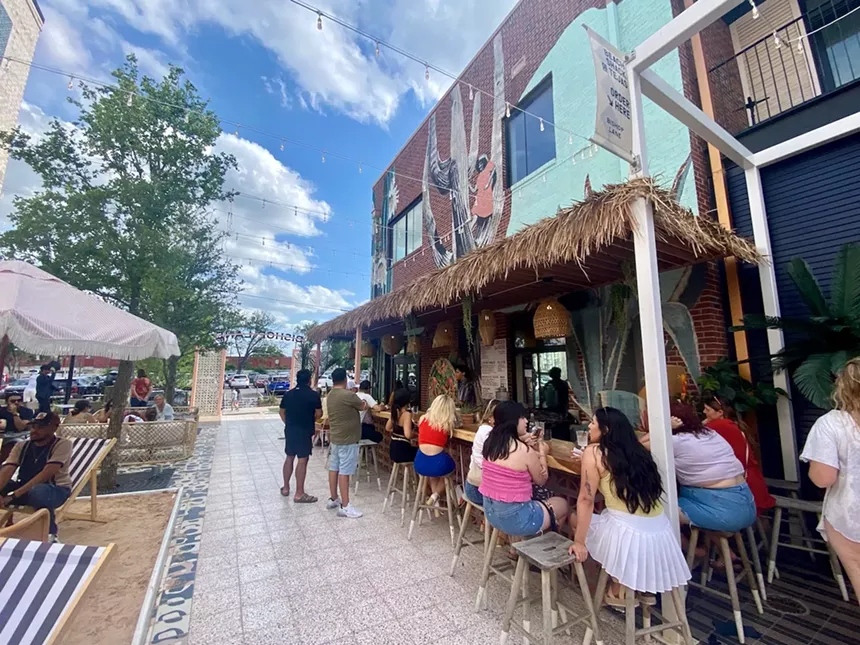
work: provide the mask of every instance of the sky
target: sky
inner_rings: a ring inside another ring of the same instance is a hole
[[[107,81],[129,52],[136,54],[142,73],[159,79],[171,63],[180,66],[220,117],[247,127],[225,126],[216,148],[235,155],[239,168],[229,173],[225,187],[269,201],[238,197],[232,205],[215,204],[220,226],[236,234],[225,249],[239,266],[243,284],[242,307],[272,312],[282,332],[304,322],[325,320],[368,300],[370,290],[372,185],[452,82],[435,72],[426,81],[424,67],[382,47],[378,57],[373,43],[325,19],[320,32],[315,14],[286,0],[54,0],[38,0],[46,21],[35,53],[35,62],[73,75]],[[459,74],[515,4],[515,0],[312,0],[308,3],[445,70]],[[69,77],[32,69],[18,120],[25,131],[38,135],[53,118],[71,122],[77,110],[67,103]],[[7,226],[13,195],[29,195],[40,188],[38,177],[22,162],[10,161],[0,201],[0,226]],[[249,132],[250,127],[310,145],[310,149],[271,138]],[[362,162],[342,161],[339,154]]]

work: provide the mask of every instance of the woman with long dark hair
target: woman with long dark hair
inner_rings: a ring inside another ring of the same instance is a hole
[[[541,440],[533,441],[533,448],[525,438],[527,424],[525,408],[520,403],[506,402],[498,405],[494,413],[495,425],[484,442],[483,451],[482,481],[479,490],[483,497],[485,514],[491,525],[510,536],[532,536],[549,529],[557,530],[558,524],[566,519],[569,509],[567,502],[564,498],[556,497],[538,501],[532,499],[532,484],[545,485],[549,475],[546,458],[550,446]]]
[[[391,461],[397,463],[409,463],[414,462],[418,446],[413,445],[411,441],[414,435],[413,428],[413,417],[410,405],[411,393],[408,389],[402,388],[395,391],[392,395],[392,403],[390,417],[386,424],[386,430],[391,432],[390,453]]]
[[[715,395],[706,395],[703,400],[703,408],[705,419],[704,425],[718,434],[730,444],[736,457],[744,467],[744,471],[746,479],[754,498],[758,516],[774,507],[776,502],[775,498],[769,492],[761,469],[747,434],[748,430],[732,406]]]
[[[606,597],[607,604],[625,605],[619,589],[621,585],[639,592],[660,593],[685,585],[691,576],[682,551],[660,502],[663,486],[657,466],[648,450],[638,441],[634,429],[625,415],[617,409],[606,407],[596,411],[588,427],[590,444],[582,454],[581,482],[575,515],[571,515],[571,527],[574,533],[574,543],[569,550],[582,563],[590,553],[613,579],[613,584]],[[604,496],[606,509],[600,514],[593,514],[595,497],[598,491]]]

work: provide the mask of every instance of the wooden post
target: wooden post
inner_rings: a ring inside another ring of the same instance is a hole
[[[362,350],[362,330],[360,327],[356,329],[355,344],[355,356],[354,379],[357,383],[360,379]]]
[[[7,358],[9,341],[8,336],[4,335],[0,344],[0,382],[2,382],[5,370],[6,358]],[[10,378],[11,376],[11,370],[10,372]]]

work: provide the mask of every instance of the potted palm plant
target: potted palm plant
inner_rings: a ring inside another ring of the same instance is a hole
[[[732,330],[782,329],[786,335],[785,347],[773,358],[773,371],[788,370],[796,387],[805,398],[818,407],[826,409],[831,407],[831,394],[835,377],[849,359],[860,356],[860,244],[852,243],[843,246],[838,253],[831,276],[829,297],[825,294],[806,262],[800,258],[791,259],[788,271],[795,288],[810,312],[809,316],[798,318],[775,318],[758,315],[744,316],[744,324]]]

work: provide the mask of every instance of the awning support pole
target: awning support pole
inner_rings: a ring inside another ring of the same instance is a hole
[[[357,383],[360,379],[362,350],[362,329],[360,327],[356,329],[355,344],[355,356],[354,379]]]

